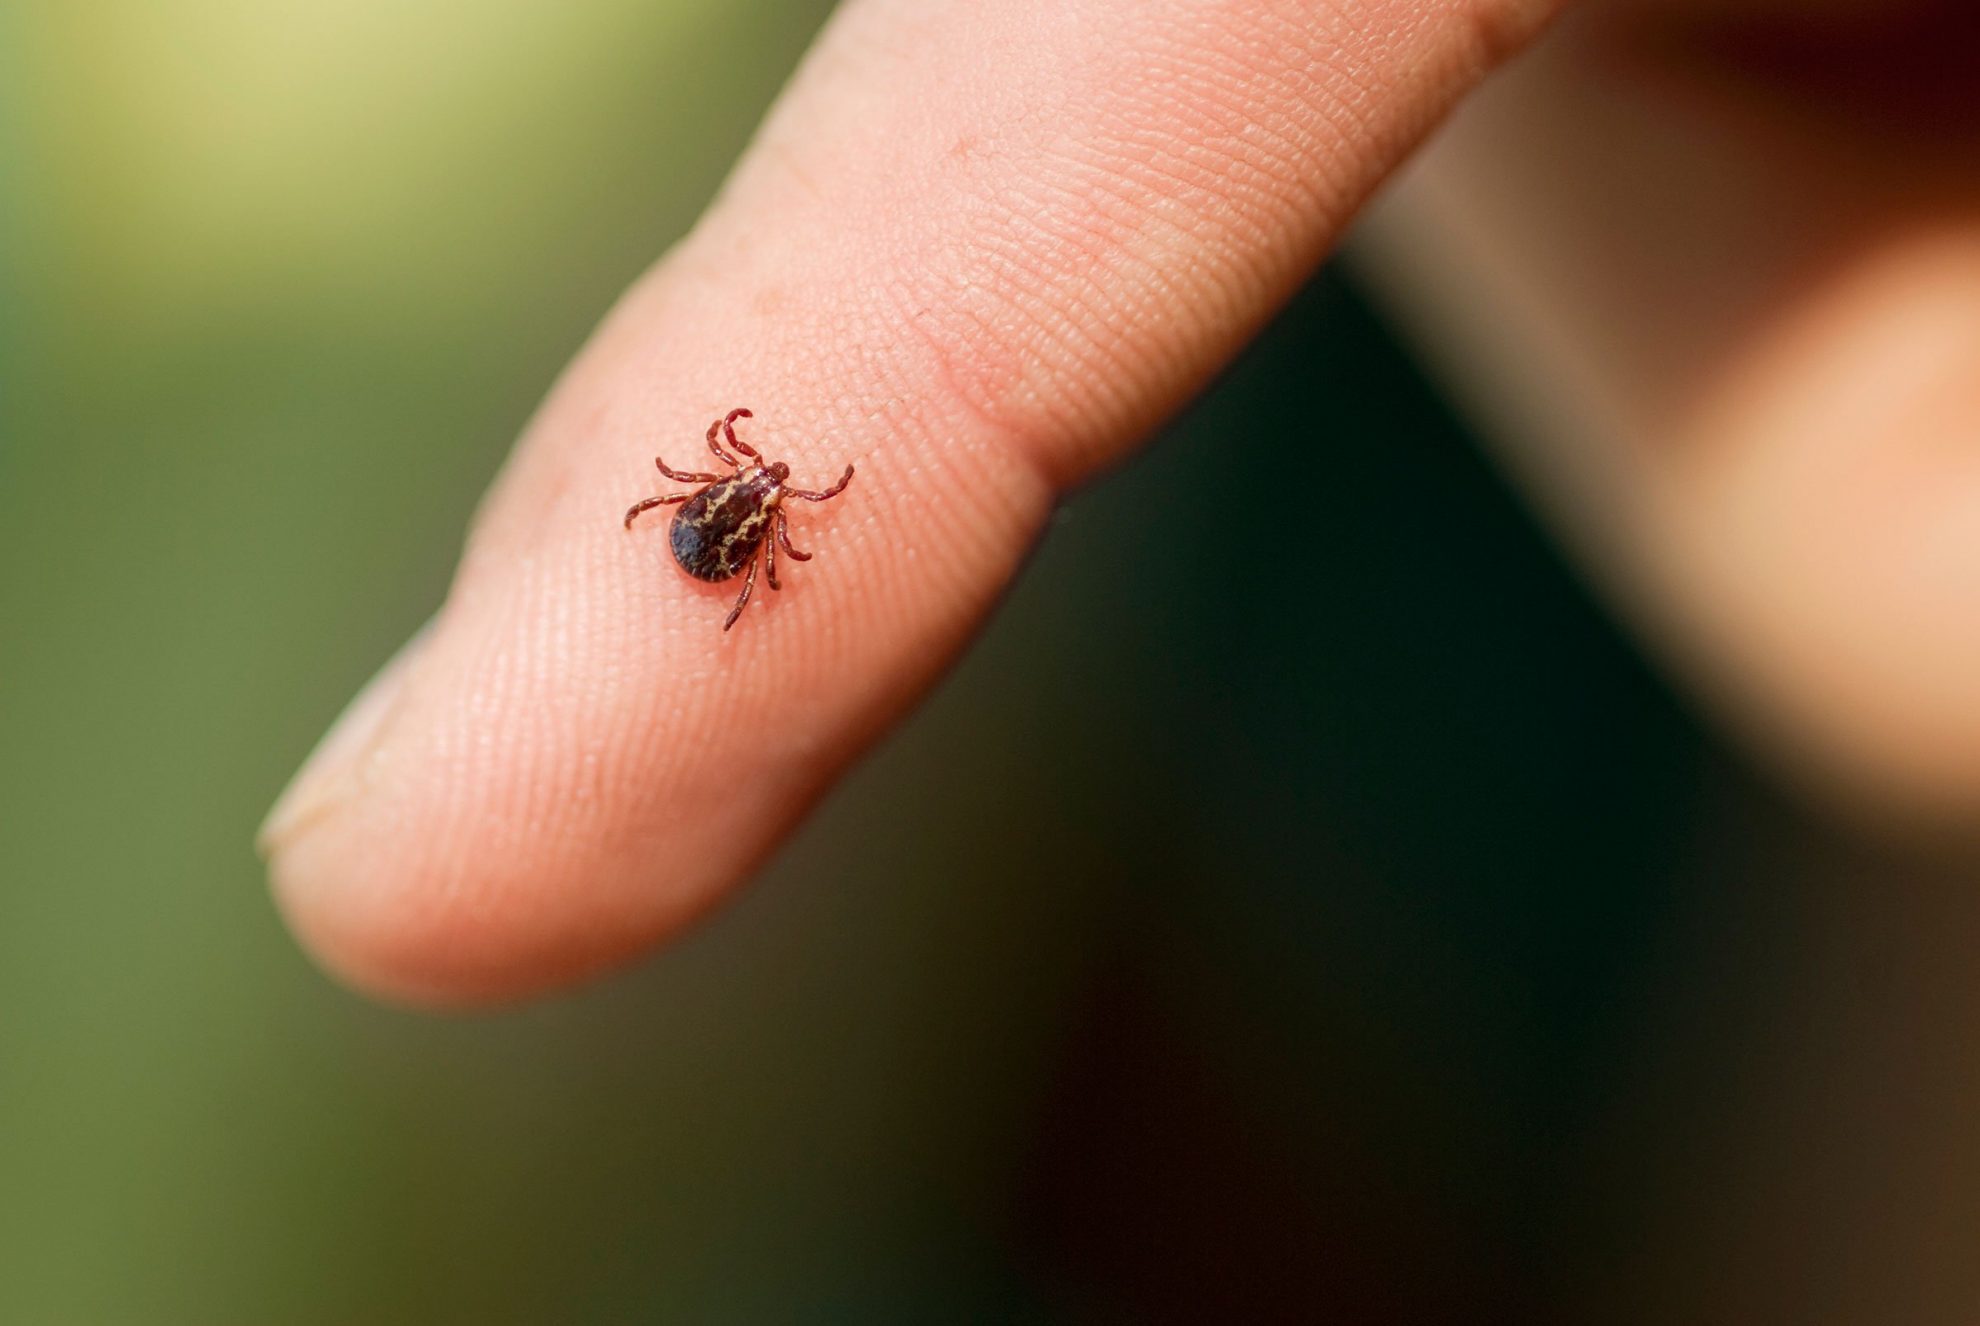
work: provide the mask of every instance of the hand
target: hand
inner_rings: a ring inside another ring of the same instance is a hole
[[[1555,0],[1351,0],[1269,3],[849,0],[700,227],[629,295],[551,396],[486,505],[436,624],[368,689],[273,813],[265,835],[279,898],[300,935],[328,965],[369,990],[433,1002],[511,997],[570,981],[629,958],[686,924],[768,855],[825,787],[925,690],[978,626],[1063,490],[1120,457],[1205,381],[1313,269],[1378,182],[1455,100],[1550,18]],[[1980,238],[1966,167],[1980,103],[1953,54],[1971,51],[1976,24],[1959,4],[1750,1],[1741,6],[1643,2],[1593,8],[1466,116],[1396,201],[1371,250],[1388,283],[1519,448],[1513,459],[1665,650],[1794,771],[1888,809],[1962,816],[1980,792],[1980,638],[1970,348],[1980,336]],[[705,421],[740,403],[756,408],[753,439],[817,487],[854,462],[860,482],[800,527],[817,559],[722,636],[730,587],[691,583],[617,518],[654,486],[653,454],[690,465]]]
[[[1643,0],[1577,11],[1532,56],[1473,99],[1382,208],[1367,251],[1373,272],[1488,416],[1512,463],[1648,639],[1780,771],[1881,824],[1969,835],[1980,786],[1980,395],[1980,198],[1971,167],[1980,138],[1980,11],[1957,0]]]

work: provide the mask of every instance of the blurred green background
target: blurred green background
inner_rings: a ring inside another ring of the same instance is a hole
[[[546,385],[620,289],[693,219],[828,9],[820,0],[587,0],[572,4],[0,3],[0,1323],[1174,1320],[1535,1321],[1628,1302],[1630,1319],[1702,1320],[1757,1278],[1773,1307],[1882,1301],[1878,1274],[1842,1255],[1914,1172],[1876,1159],[1898,1125],[1862,1099],[1808,1095],[1934,992],[1897,975],[1900,926],[1972,938],[1918,887],[1903,922],[1865,922],[1862,882],[1921,877],[1778,806],[1720,753],[1592,604],[1347,280],[1327,274],[1146,458],[1072,502],[984,642],[933,703],[842,789],[757,886],[685,944],[600,989],[514,1013],[442,1020],[371,1007],[317,975],[280,930],[249,843],[258,817],[340,704],[438,602],[475,499]],[[1213,474],[1268,448],[1310,467],[1310,522],[1242,581],[1177,532]],[[1950,1064],[1974,1018],[1949,999],[1930,1049]]]

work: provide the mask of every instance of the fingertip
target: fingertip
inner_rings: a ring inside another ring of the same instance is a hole
[[[495,1006],[584,983],[623,965],[689,923],[719,882],[690,876],[648,877],[631,889],[605,863],[587,877],[560,870],[535,853],[508,850],[478,851],[452,847],[430,857],[410,849],[363,807],[347,820],[327,823],[277,856],[269,870],[278,912],[307,954],[324,971],[353,990],[392,1003],[428,1009],[466,1009]]]
[[[382,910],[353,899],[348,892],[316,887],[307,868],[298,869],[293,861],[279,861],[271,867],[272,890],[279,913],[304,953],[324,972],[352,990],[385,1002],[431,1010],[464,1009],[493,1004],[521,993],[506,965],[490,969],[486,961],[464,964],[460,932],[452,925],[413,924],[414,917],[399,908]]]
[[[339,819],[322,823],[272,857],[269,882],[280,914],[304,950],[324,971],[352,989],[389,1002],[434,1009],[473,1007],[497,1003],[576,978],[583,968],[544,939],[485,901],[502,892],[514,898],[513,882],[483,875],[470,890],[460,879],[442,881],[398,853],[390,842],[377,842],[363,807],[354,807]]]
[[[421,1007],[465,1007],[503,1002],[582,981],[665,937],[695,905],[682,901],[719,883],[692,869],[654,872],[636,837],[640,779],[616,774],[633,755],[602,758],[600,728],[651,729],[653,694],[598,681],[625,673],[616,638],[600,631],[580,646],[563,637],[560,621],[510,599],[488,614],[450,612],[446,627],[416,651],[417,667],[401,657],[370,690],[392,692],[384,706],[369,692],[353,704],[350,720],[365,729],[356,740],[339,728],[299,780],[309,813],[278,810],[265,843],[271,889],[279,911],[308,954],[332,976],[369,995]]]

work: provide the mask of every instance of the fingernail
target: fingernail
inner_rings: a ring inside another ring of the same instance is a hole
[[[430,621],[406,642],[343,710],[270,810],[256,836],[256,848],[264,859],[271,858],[289,841],[310,826],[319,822],[362,788],[363,769],[401,693],[409,667],[430,633]]]

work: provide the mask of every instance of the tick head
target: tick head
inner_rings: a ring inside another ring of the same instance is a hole
[[[789,468],[784,462],[778,461],[770,464],[767,468],[767,472],[771,480],[780,484],[789,478],[790,472]]]

